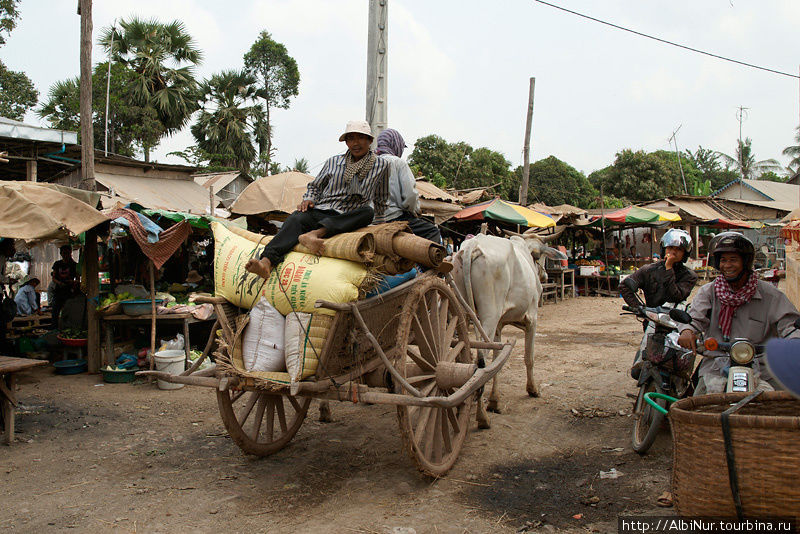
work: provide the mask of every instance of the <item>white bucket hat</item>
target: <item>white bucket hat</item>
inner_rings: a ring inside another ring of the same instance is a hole
[[[348,121],[346,127],[345,132],[340,136],[339,140],[340,142],[345,141],[346,134],[353,133],[358,133],[366,135],[370,137],[370,138],[374,138],[370,126],[368,122],[364,120],[356,120],[352,121]]]

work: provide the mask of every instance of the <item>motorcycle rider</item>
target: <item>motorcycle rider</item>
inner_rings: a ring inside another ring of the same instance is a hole
[[[700,289],[693,299],[690,314],[693,320],[692,324],[679,326],[680,336],[678,342],[684,348],[696,350],[697,333],[702,332],[705,336],[726,341],[738,338],[745,338],[755,345],[765,344],[770,337],[800,338],[800,331],[795,330],[793,324],[800,315],[795,307],[784,294],[771,284],[758,279],[753,269],[755,251],[753,243],[741,234],[734,232],[723,232],[713,238],[709,246],[709,255],[713,265],[721,274],[713,281]],[[704,358],[698,369],[699,381],[694,395],[724,392],[727,381],[726,373],[729,362],[727,356],[714,359]],[[754,374],[761,377],[757,389],[770,390],[778,386],[770,372],[756,360],[753,367]]]
[[[662,260],[642,267],[626,279],[619,287],[620,295],[630,307],[639,307],[635,294],[638,290],[643,289],[646,307],[657,307],[669,302],[677,304],[688,298],[697,280],[697,275],[684,264],[692,249],[692,239],[687,231],[680,229],[669,229],[660,240]],[[641,356],[646,345],[647,335],[654,329],[644,320],[643,327],[646,333],[643,339],[631,370],[631,377],[638,379],[641,369]]]

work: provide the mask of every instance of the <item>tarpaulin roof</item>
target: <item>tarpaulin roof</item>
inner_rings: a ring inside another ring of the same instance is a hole
[[[201,229],[209,229],[211,221],[223,221],[227,224],[232,224],[237,227],[246,228],[246,218],[241,218],[231,221],[205,215],[197,215],[185,212],[177,212],[166,210],[145,209],[141,212],[150,217],[158,216],[176,222],[187,221],[193,227]]]
[[[4,208],[0,212],[0,237],[30,240],[67,237],[68,233],[80,234],[108,220],[109,219],[95,208],[99,198],[98,194],[62,186],[31,182],[9,181],[0,181],[0,204]]]
[[[459,204],[459,198],[443,190],[431,183],[422,179],[418,179],[416,182],[416,187],[419,194],[420,198],[431,200],[436,200]]]
[[[104,173],[95,173],[96,181],[112,191],[112,200],[135,202],[147,208],[154,209],[160,209],[197,214],[206,214],[209,210],[209,197],[208,190],[191,180],[156,178],[147,178]],[[214,195],[215,207],[219,205],[220,199]]]
[[[243,215],[253,215],[271,212],[293,213],[301,202],[308,184],[315,178],[307,174],[294,171],[259,178],[248,185],[230,207],[231,212]]]
[[[555,221],[549,216],[519,205],[513,204],[497,198],[490,201],[468,207],[453,216],[460,220],[482,220],[487,218],[529,227],[537,227],[542,228],[555,226]]]
[[[646,224],[664,222],[674,222],[681,221],[681,217],[676,213],[671,213],[660,210],[635,206],[629,206],[612,212],[606,213],[604,217],[598,216],[593,217],[590,224],[594,226],[600,225],[603,218],[607,224],[623,225],[640,224]]]
[[[77,144],[77,132],[53,129],[27,124],[4,117],[0,117],[0,137],[19,139],[24,139],[34,141],[73,144]]]

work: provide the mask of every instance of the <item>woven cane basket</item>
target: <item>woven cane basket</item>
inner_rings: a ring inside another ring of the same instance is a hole
[[[778,517],[800,517],[800,401],[785,392],[768,392],[762,394],[729,416],[730,432],[738,490],[744,516],[753,518]],[[671,406],[669,417],[673,440],[673,492],[676,509],[681,516],[735,517],[737,513],[730,482],[722,426],[722,412],[748,395],[744,393],[726,393],[682,399]]]

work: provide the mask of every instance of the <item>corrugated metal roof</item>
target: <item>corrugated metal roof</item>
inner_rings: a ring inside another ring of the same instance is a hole
[[[800,186],[793,184],[763,180],[756,180],[748,179],[742,181],[775,201],[784,201],[787,199],[793,199],[797,200],[800,193]]]
[[[0,117],[0,137],[38,141],[71,144],[77,144],[77,132],[66,131],[47,128],[27,124],[4,117]]]
[[[208,189],[213,186],[215,191],[219,191],[228,185],[241,175],[240,171],[227,171],[229,172],[215,173],[206,173],[193,175],[194,181],[205,188]]]
[[[101,173],[95,173],[95,180],[110,190],[112,197],[120,197],[140,204],[146,208],[180,211],[196,214],[206,214],[209,210],[209,198],[208,191],[200,185],[191,180],[185,180],[154,178],[147,178]],[[219,205],[220,199],[215,194],[215,207]]]

